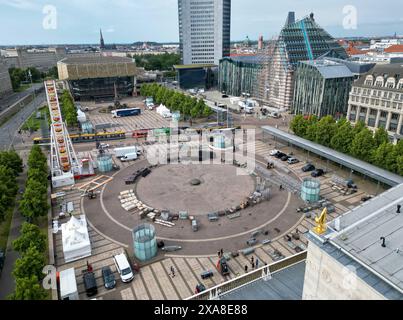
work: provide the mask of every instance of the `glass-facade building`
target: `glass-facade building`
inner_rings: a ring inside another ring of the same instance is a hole
[[[217,86],[218,70],[217,65],[179,65],[174,67],[177,73],[177,80],[180,88],[185,90],[198,88],[201,89],[210,89]]]
[[[294,98],[291,111],[295,114],[314,115],[321,117],[328,115],[339,117],[347,114],[348,101],[350,92],[354,78],[353,74],[346,65],[331,60],[323,59],[299,62],[295,71]]]
[[[288,18],[285,26],[281,31],[278,39],[273,45],[271,58],[266,71],[265,88],[261,100],[265,101],[270,107],[289,110],[293,101],[294,78],[295,70],[299,61],[312,61],[321,57],[325,56],[344,59],[348,57],[343,47],[322,28],[315,22],[313,14],[298,21]]]
[[[251,96],[257,96],[258,92],[258,86],[256,85],[259,80],[263,65],[264,56],[260,55],[246,55],[244,56],[236,56],[226,57],[220,60],[219,69],[219,90],[233,96],[240,96],[244,93],[248,93]]]
[[[133,94],[134,86],[134,77],[109,77],[107,78],[92,78],[76,80],[69,81],[69,85],[71,92],[73,96],[76,101],[81,100],[95,100],[112,99],[116,96],[123,97],[130,96]]]

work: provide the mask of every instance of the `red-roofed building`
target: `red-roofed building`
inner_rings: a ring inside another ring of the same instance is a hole
[[[384,51],[384,53],[403,53],[403,44],[399,44],[401,45],[393,45],[388,48],[387,47]]]
[[[346,50],[347,54],[351,57],[352,56],[360,55],[364,55],[364,54],[368,53],[368,50],[364,50],[358,49],[356,48],[353,42],[349,42],[349,45],[347,49]]]

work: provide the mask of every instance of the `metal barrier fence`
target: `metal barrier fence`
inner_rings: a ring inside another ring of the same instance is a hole
[[[227,294],[234,290],[238,289],[244,286],[252,283],[261,279],[266,280],[270,280],[273,274],[282,270],[289,267],[306,260],[307,254],[307,250],[297,254],[286,258],[280,261],[267,265],[241,276],[216,286],[186,299],[184,300],[218,300],[222,295]]]

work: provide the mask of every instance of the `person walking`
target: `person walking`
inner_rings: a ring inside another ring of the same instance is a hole
[[[246,264],[244,267],[245,273],[249,272],[248,271],[248,266]]]
[[[256,268],[255,267],[255,263],[253,261],[252,263],[252,269]]]
[[[221,248],[220,252],[221,254],[221,258],[223,255],[223,248]]]
[[[251,260],[251,264],[255,263],[254,262],[254,257],[252,255]]]
[[[257,257],[255,262],[256,266],[256,269],[258,269],[258,267],[259,261]]]
[[[175,270],[173,266],[172,265],[170,269],[171,271],[172,278],[175,277]]]

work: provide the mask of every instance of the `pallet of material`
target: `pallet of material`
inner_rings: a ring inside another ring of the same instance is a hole
[[[174,223],[167,221],[159,219],[156,219],[156,222],[159,222],[170,225],[171,226],[175,226],[175,223]]]
[[[160,220],[156,220],[155,223],[166,227],[172,228],[173,226],[169,224],[165,223],[165,221],[161,222]]]

